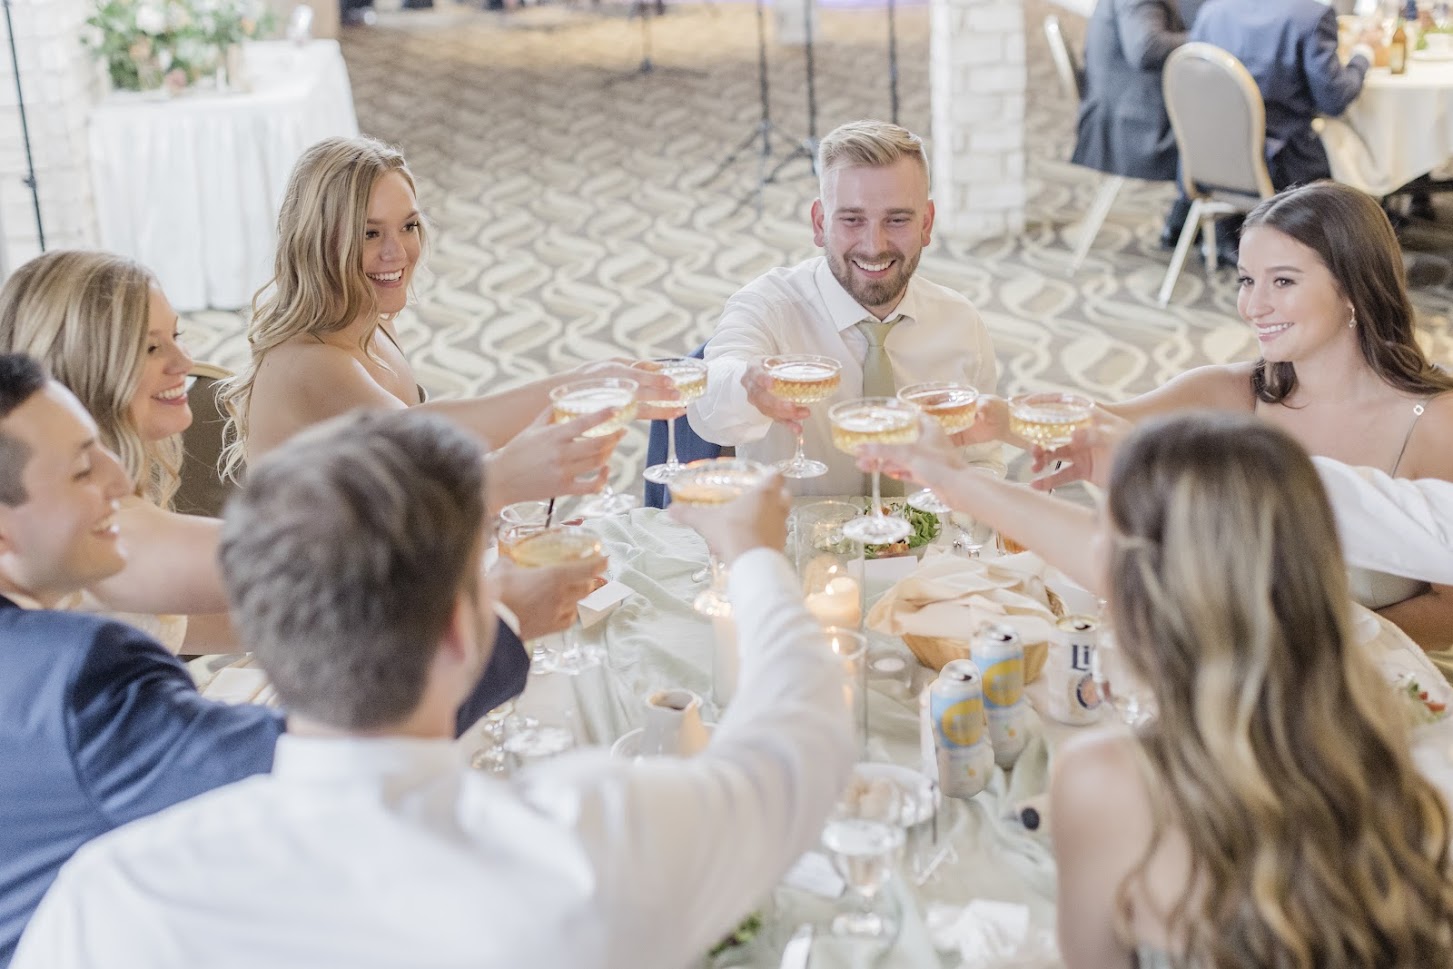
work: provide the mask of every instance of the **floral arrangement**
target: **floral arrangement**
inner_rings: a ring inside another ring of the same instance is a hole
[[[272,18],[260,0],[95,0],[94,13],[85,21],[92,31],[83,40],[106,64],[113,88],[120,90],[151,90],[164,87],[178,91],[215,72],[223,65],[227,48],[267,32]]]

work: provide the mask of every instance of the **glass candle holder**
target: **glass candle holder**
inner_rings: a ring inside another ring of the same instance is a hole
[[[863,515],[858,505],[842,501],[828,500],[802,505],[794,511],[792,522],[792,552],[808,609],[826,626],[854,629],[861,627],[864,612],[863,579],[864,545],[844,533],[844,526]]]
[[[830,649],[838,661],[844,678],[844,702],[851,716],[860,753],[866,750],[868,735],[867,679],[867,638],[858,630],[835,627],[826,627],[825,631]]]

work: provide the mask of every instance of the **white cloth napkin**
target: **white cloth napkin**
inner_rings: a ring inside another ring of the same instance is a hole
[[[957,952],[961,958],[960,969],[1055,969],[1062,964],[1052,932],[1031,925],[1028,907],[1019,904],[987,900],[974,900],[965,907],[935,904],[928,908],[926,923],[935,947],[942,951]]]

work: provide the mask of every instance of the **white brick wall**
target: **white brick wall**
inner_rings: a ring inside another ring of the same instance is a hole
[[[47,248],[95,246],[97,237],[91,184],[86,124],[89,112],[101,93],[101,73],[79,39],[91,6],[88,0],[12,0],[12,16]],[[26,166],[9,44],[0,18],[0,276],[40,252],[31,191],[23,182]]]
[[[1023,230],[1026,193],[1024,177],[1025,23],[1022,0],[931,0],[931,92],[934,144],[933,177],[938,229],[958,239],[975,240]]]

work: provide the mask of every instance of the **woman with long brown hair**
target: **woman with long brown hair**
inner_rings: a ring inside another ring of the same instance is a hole
[[[1156,714],[1136,731],[1088,735],[1060,750],[1051,787],[1052,837],[1057,865],[1061,951],[1067,966],[1209,969],[1446,969],[1453,964],[1453,884],[1449,877],[1449,814],[1439,794],[1414,768],[1402,709],[1353,636],[1347,584],[1332,513],[1311,460],[1287,433],[1248,416],[1199,412],[1156,419],[1133,432],[1116,453],[1102,513],[968,471],[952,450],[925,444],[864,449],[863,460],[929,485],[951,505],[1031,542],[1054,546],[1053,563],[1106,596],[1117,645]]]

